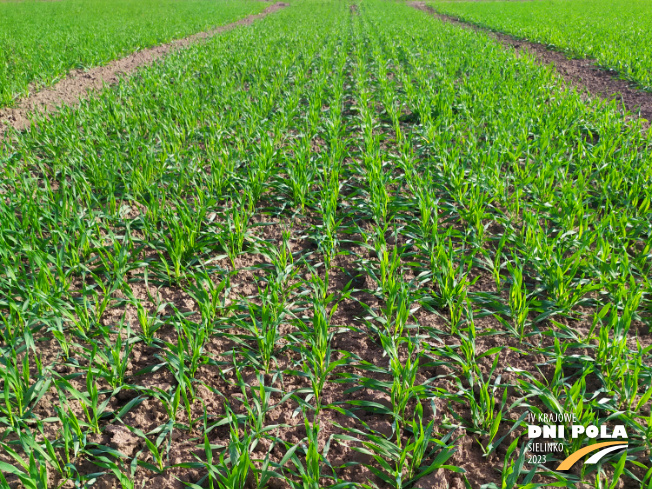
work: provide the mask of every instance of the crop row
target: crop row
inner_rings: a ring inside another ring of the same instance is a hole
[[[2,381],[0,462],[6,477],[33,488],[116,477],[122,487],[183,482],[192,487],[418,487],[442,483],[509,488],[526,485],[615,487],[621,477],[642,488],[650,484],[651,387],[650,288],[650,136],[611,104],[585,99],[527,56],[518,57],[484,36],[445,24],[406,6],[370,0],[357,4],[313,1],[297,4],[247,29],[239,29],[173,55],[74,109],[66,109],[29,132],[11,134],[2,149],[0,220]],[[586,438],[564,441],[564,452],[540,465],[526,463],[525,415],[563,411],[576,414],[582,425],[626,425],[631,448],[597,466],[580,464],[570,473],[555,472],[555,462],[586,444]]]
[[[166,0],[150,0],[135,2],[123,0],[112,1],[100,0],[64,0],[55,2],[28,1],[24,2],[4,2],[0,4],[0,107],[10,105],[17,99],[43,86],[52,84],[74,69],[84,69],[105,64],[132,52],[180,38],[263,11],[264,4],[249,0],[208,2],[204,0],[185,0],[181,2]]]
[[[431,4],[440,12],[456,16],[473,23],[522,38],[542,43],[564,52],[571,57],[595,59],[600,66],[609,70],[615,70],[621,77],[636,82],[642,89],[652,90],[652,60],[648,47],[652,41],[648,26],[652,20],[652,5],[636,0],[621,0],[614,2],[605,0],[593,1],[582,0],[570,2],[555,0],[547,2],[440,2]]]

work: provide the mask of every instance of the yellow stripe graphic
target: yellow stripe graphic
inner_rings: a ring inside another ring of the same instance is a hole
[[[579,450],[570,455],[570,456],[560,463],[556,470],[569,470],[575,462],[587,454],[595,451],[605,447],[619,444],[624,445],[623,441],[617,441],[613,442],[606,442],[590,445]]]

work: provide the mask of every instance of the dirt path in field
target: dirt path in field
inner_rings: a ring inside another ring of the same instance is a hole
[[[595,60],[583,59],[569,59],[562,53],[549,49],[545,45],[520,39],[466,22],[455,17],[438,13],[435,9],[421,1],[408,2],[414,8],[427,12],[444,21],[466,28],[487,33],[502,43],[515,49],[524,49],[536,56],[540,63],[553,64],[558,72],[571,84],[592,94],[603,98],[620,100],[628,110],[635,114],[640,113],[640,117],[652,122],[652,94],[637,89],[632,83],[619,79],[615,73],[611,73],[596,65]]]
[[[243,25],[250,25],[255,21],[263,18],[289,5],[278,1],[259,14],[251,15],[235,22],[164,44],[133,53],[123,58],[113,61],[106,65],[93,68],[87,71],[77,70],[70,72],[67,77],[54,85],[34,93],[19,101],[16,107],[0,109],[0,139],[9,127],[19,130],[27,129],[30,124],[29,114],[36,111],[42,111],[47,112],[55,110],[58,106],[75,104],[91,90],[99,90],[106,84],[110,85],[116,83],[120,76],[131,73],[142,66],[150,64],[160,59],[172,51],[186,47],[196,42],[233,29]]]

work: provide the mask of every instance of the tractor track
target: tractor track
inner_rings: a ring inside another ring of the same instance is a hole
[[[439,13],[432,7],[421,1],[408,2],[414,8],[428,13],[445,22],[476,31],[486,33],[503,44],[516,50],[523,49],[535,56],[541,64],[552,64],[560,75],[569,83],[579,89],[608,100],[616,99],[622,103],[628,111],[648,121],[652,120],[652,94],[638,89],[633,83],[620,79],[615,72],[606,70],[598,66],[594,60],[586,59],[569,59],[562,53],[549,48],[543,44],[521,39],[467,22],[456,17]],[[645,127],[649,127],[649,122],[647,122]]]
[[[248,16],[240,20],[164,44],[141,50],[102,66],[95,67],[89,70],[73,70],[65,78],[53,85],[33,93],[17,102],[17,106],[0,109],[0,139],[10,127],[19,131],[29,128],[31,121],[30,114],[38,112],[49,113],[64,105],[76,105],[83,98],[94,90],[100,90],[106,85],[112,85],[118,82],[121,76],[129,75],[144,66],[149,65],[173,52],[214,36],[231,30],[239,26],[248,25],[290,5],[279,1],[269,6],[261,13]]]

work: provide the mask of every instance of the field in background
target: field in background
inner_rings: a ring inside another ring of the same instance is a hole
[[[590,99],[565,85],[555,72],[481,34],[444,23],[403,3],[302,0],[248,27],[239,28],[173,54],[72,109],[67,107],[27,132],[8,132],[0,153],[0,487],[74,487],[97,481],[96,487],[199,487],[384,488],[651,487],[652,231],[652,133],[613,104]],[[589,442],[586,438],[563,441],[564,452],[540,464],[530,462],[524,430],[528,413],[574,413],[583,425],[626,426],[629,451],[610,455],[599,465],[577,463],[569,473],[555,471],[558,461]]]
[[[24,96],[32,83],[34,90],[43,85],[49,85],[73,69],[81,69],[105,64],[134,51],[176,39],[262,11],[266,6],[264,2],[241,0],[236,1],[220,0],[142,0],[137,2],[128,0],[63,0],[47,2],[30,1],[22,2],[0,2],[0,107],[9,105],[18,97]]]
[[[652,3],[644,0],[620,0],[616,2],[608,0],[546,0],[548,1],[435,2],[430,4],[439,12],[455,16],[470,22],[522,38],[550,45],[566,52],[569,56],[594,58],[603,68],[616,70],[621,76],[638,84],[645,90],[652,90],[652,55],[649,48],[652,43]]]

